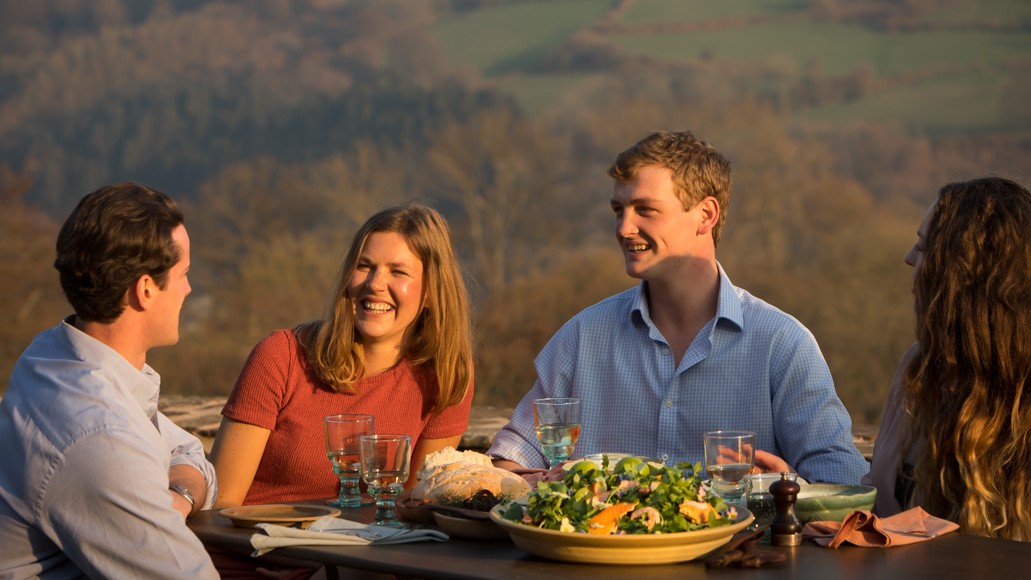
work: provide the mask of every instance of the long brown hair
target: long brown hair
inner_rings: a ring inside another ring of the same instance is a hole
[[[435,413],[460,402],[467,394],[472,382],[472,346],[468,295],[446,221],[438,212],[418,202],[384,209],[371,217],[356,233],[342,265],[332,300],[323,319],[299,325],[296,330],[311,368],[326,384],[335,390],[354,393],[356,384],[365,374],[365,361],[347,287],[369,235],[378,232],[394,232],[402,235],[423,264],[423,309],[414,322],[410,338],[401,348],[401,356],[413,365],[428,365],[436,374],[439,389]]]
[[[1031,397],[1023,397],[1031,375],[1031,245],[1026,238],[1031,231],[1031,195],[1023,186],[1004,178],[983,178],[947,185],[941,189],[926,232],[923,263],[915,273],[918,351],[906,370],[907,408],[912,412],[915,435],[926,444],[914,470],[915,489],[929,513],[958,522],[964,532],[1031,542]]]

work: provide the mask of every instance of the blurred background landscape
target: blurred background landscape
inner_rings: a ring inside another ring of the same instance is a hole
[[[83,195],[109,182],[136,179],[175,196],[184,207],[193,248],[193,295],[186,301],[180,345],[152,352],[149,362],[162,374],[164,394],[226,395],[253,345],[271,331],[320,316],[354,229],[375,210],[414,198],[442,210],[451,223],[475,301],[477,405],[513,406],[534,382],[533,357],[564,321],[587,305],[631,285],[613,236],[607,168],[616,153],[654,129],[689,129],[729,156],[736,184],[718,256],[734,282],[797,317],[815,333],[833,371],[840,395],[857,423],[877,423],[896,360],[913,338],[909,269],[902,261],[928,204],[943,183],[985,175],[1001,175],[1031,184],[1031,3],[1020,0],[508,0],[0,0],[0,389],[30,338],[69,312],[52,267],[56,229]]]

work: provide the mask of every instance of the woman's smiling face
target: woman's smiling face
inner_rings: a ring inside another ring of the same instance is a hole
[[[361,336],[361,343],[367,347],[376,344],[399,348],[406,333],[422,310],[423,286],[423,262],[410,248],[405,237],[395,232],[374,232],[368,237],[348,284],[347,294],[354,308],[356,326]]]

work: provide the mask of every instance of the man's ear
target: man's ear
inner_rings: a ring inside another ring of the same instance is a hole
[[[711,235],[712,230],[718,222],[721,211],[722,211],[716,198],[711,195],[698,202],[697,207],[700,213],[700,220],[697,235],[702,236]]]
[[[150,275],[144,274],[137,279],[128,289],[127,294],[128,306],[140,310],[146,310],[152,302],[158,289],[155,281]]]

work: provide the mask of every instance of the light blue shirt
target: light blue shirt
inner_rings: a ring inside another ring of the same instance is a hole
[[[716,316],[700,330],[678,365],[667,342],[650,318],[644,283],[586,308],[563,326],[536,357],[537,382],[516,408],[511,421],[497,434],[487,454],[531,467],[547,467],[534,433],[532,400],[547,397],[574,397],[582,399],[582,430],[573,457],[609,452],[660,458],[668,463],[680,461],[704,463],[703,433],[716,430],[743,430],[757,433],[757,447],[782,457],[807,480],[856,485],[870,467],[852,442],[850,415],[837,396],[829,369],[812,334],[799,321],[734,285],[719,266],[720,283]]]
[[[168,492],[170,466],[188,463],[201,471],[207,482],[206,508],[214,501],[217,492],[214,468],[205,458],[202,443],[157,411],[160,378],[152,368],[137,369],[111,348],[64,322],[39,334],[18,360],[0,405],[0,578],[76,578],[81,576],[112,578],[219,578],[201,542],[187,527]]]

